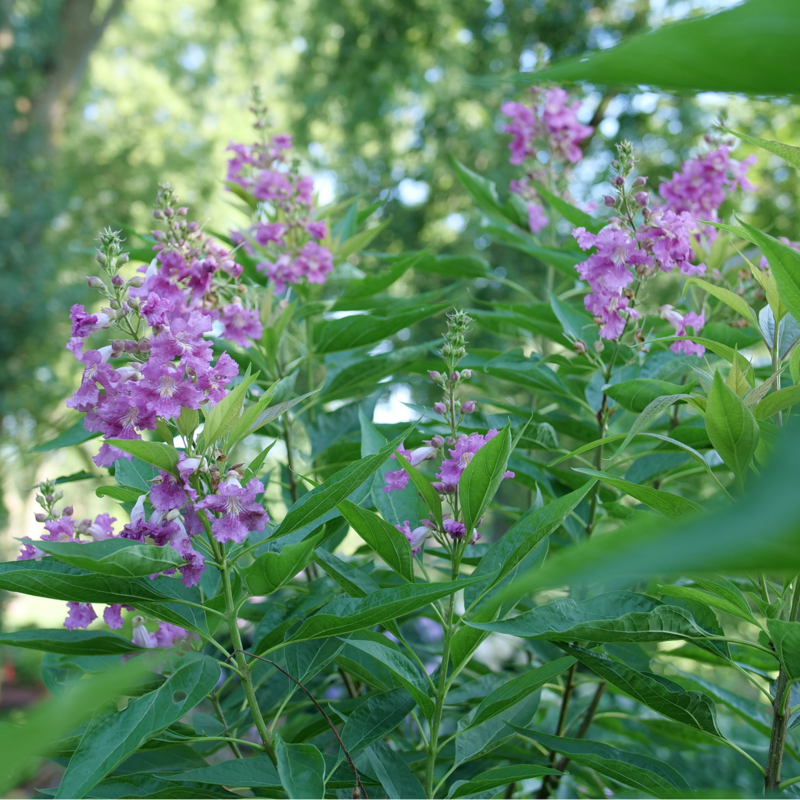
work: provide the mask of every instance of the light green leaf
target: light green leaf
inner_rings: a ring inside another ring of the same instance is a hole
[[[757,331],[759,328],[758,321],[755,314],[742,297],[725,288],[696,277],[688,277],[684,284],[684,293],[692,285],[696,285],[719,300],[724,303],[749,322]]]
[[[767,619],[767,627],[773,644],[790,680],[794,681],[800,679],[800,622],[793,621],[789,622],[777,619]]]
[[[360,232],[352,236],[344,241],[335,248],[334,253],[338,258],[345,259],[369,246],[369,244],[391,223],[391,218],[388,218],[375,227]]]
[[[787,409],[800,402],[800,385],[792,385],[769,394],[761,400],[753,409],[754,416],[759,420],[763,420]]]
[[[431,484],[428,478],[423,475],[414,467],[398,452],[395,455],[400,466],[404,469],[419,492],[431,513],[440,526],[442,525],[442,511],[441,500],[438,494]]]
[[[319,533],[292,544],[285,544],[279,552],[269,551],[258,556],[252,564],[241,571],[249,590],[253,595],[266,596],[272,594],[287,583],[313,560],[316,547],[326,538],[326,531],[324,527]]]
[[[169,473],[176,474],[176,466],[179,456],[178,451],[172,445],[141,440],[115,439],[108,439],[108,444],[134,456],[147,463]]]
[[[346,500],[336,506],[351,526],[368,545],[393,569],[408,582],[414,583],[414,561],[410,545],[403,533],[374,513]]]
[[[84,426],[84,414],[80,419],[56,437],[46,442],[31,449],[30,453],[46,452],[83,443],[101,435],[101,431],[87,431]]]
[[[510,423],[475,453],[459,479],[459,494],[468,538],[494,497],[503,479],[512,449]]]
[[[765,139],[737,132],[721,126],[721,129],[734,136],[748,143],[761,148],[777,155],[795,167],[800,169],[800,148],[780,142]]]
[[[324,548],[319,548],[315,553],[317,562],[328,575],[346,592],[352,597],[365,597],[379,588],[378,584],[367,574],[337,557]]]
[[[576,472],[594,477],[612,486],[642,502],[665,516],[672,518],[679,518],[693,515],[703,510],[701,506],[686,498],[621,479],[596,470],[581,468],[575,468]]]
[[[250,386],[258,377],[260,373],[252,375],[246,374],[242,381],[206,414],[204,427],[202,435],[202,444],[204,448],[212,445],[233,429],[239,419],[246,393]]]
[[[556,210],[569,222],[578,227],[584,227],[587,231],[596,234],[608,223],[606,223],[593,217],[589,214],[577,208],[549,190],[540,184],[533,184],[539,194]]]

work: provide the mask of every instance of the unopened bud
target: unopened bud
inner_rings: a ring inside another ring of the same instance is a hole
[[[599,353],[603,352],[604,348],[604,344],[602,340],[598,338],[598,340],[594,342],[593,348],[595,352],[599,354]]]
[[[196,232],[199,228],[199,223],[195,221],[189,223],[187,227],[190,232]]]
[[[144,281],[144,276],[134,276],[127,283],[128,287],[135,288],[139,288],[143,285]]]
[[[173,521],[176,519],[180,518],[181,514],[179,509],[172,509],[167,513],[166,518],[167,521]]]
[[[177,209],[177,211],[178,215],[182,216],[186,216],[188,212],[188,207],[181,207]]]
[[[576,354],[580,355],[584,355],[588,352],[586,344],[583,340],[578,340],[573,343],[573,349]]]
[[[642,191],[636,193],[634,197],[635,202],[641,207],[645,207],[649,205],[650,198],[648,192]]]
[[[434,412],[441,415],[445,414],[447,409],[445,404],[442,402],[435,402],[433,408]]]
[[[440,434],[434,435],[430,441],[430,445],[438,449],[439,448],[443,447],[444,443],[444,439]]]
[[[463,371],[462,369],[461,376],[462,380],[470,380],[472,376],[472,370],[468,369],[464,369]]]
[[[62,516],[68,516],[66,517],[72,516],[74,510],[72,506],[67,506],[63,509],[62,514]]]
[[[89,288],[97,290],[105,288],[105,284],[103,280],[99,277],[95,276],[87,276],[87,281]]]
[[[153,217],[156,219],[163,219],[164,215],[162,211],[158,209],[157,209],[153,211]],[[155,232],[152,233],[155,235]]]
[[[428,374],[429,374],[430,379],[435,382],[439,382],[442,380],[442,376],[440,372],[431,370]]]
[[[456,371],[452,371],[449,376],[449,380],[452,382],[458,382],[460,378],[460,374]]]
[[[171,217],[173,216],[175,212],[174,211],[171,207],[168,207],[164,209],[164,213],[166,217]]]
[[[612,208],[616,208],[616,200],[613,196],[605,195],[603,199],[606,207]]]
[[[125,279],[122,275],[116,274],[111,278],[111,282],[113,286],[119,288],[123,287],[125,283]]]
[[[47,521],[48,517],[48,516],[42,513],[37,512],[35,515],[35,520],[40,523]]]
[[[634,180],[633,185],[634,188],[638,188],[643,187],[647,184],[647,177],[639,176]]]
[[[617,187],[623,187],[625,182],[623,177],[619,176],[615,176],[611,181],[612,185],[616,186]]]
[[[474,401],[468,400],[470,401],[465,401],[462,405],[461,409],[462,413],[467,414],[472,413],[477,409],[477,405]]]
[[[166,238],[166,234],[163,231],[155,230],[150,232],[155,241],[162,241]]]

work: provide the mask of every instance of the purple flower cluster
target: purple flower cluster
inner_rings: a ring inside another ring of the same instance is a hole
[[[699,314],[692,312],[682,315],[671,305],[667,304],[660,307],[660,317],[674,326],[676,336],[688,336],[686,328],[691,326],[696,336],[705,323],[704,313]],[[701,357],[705,351],[705,347],[688,340],[673,342],[669,349],[673,352]]]
[[[234,238],[244,244],[251,253],[255,253],[254,244],[262,249],[267,258],[256,266],[258,270],[266,273],[278,293],[285,292],[288,285],[303,282],[322,284],[333,270],[333,257],[329,249],[322,244],[329,236],[326,222],[314,219],[313,198],[313,181],[311,177],[299,174],[296,162],[289,163],[288,154],[292,146],[292,136],[281,134],[259,143],[248,145],[231,143],[228,149],[234,154],[228,161],[228,181],[237,185],[248,192],[259,202],[256,222],[247,230],[247,237],[237,233]]]
[[[520,165],[535,158],[539,151],[547,152],[549,159],[575,165],[582,157],[580,142],[593,134],[593,127],[581,124],[576,116],[581,106],[581,101],[570,102],[567,92],[559,88],[543,91],[535,87],[532,91],[535,105],[531,106],[516,102],[506,102],[501,107],[501,112],[511,120],[501,129],[512,136],[509,146],[511,164]],[[543,182],[548,176],[535,161],[534,165],[522,179],[511,181],[510,190],[527,201],[528,223],[530,231],[535,235],[550,223],[538,198],[538,194],[530,182]]]
[[[614,219],[596,235],[581,227],[573,230],[573,234],[582,250],[595,248],[595,252],[585,261],[576,266],[579,276],[589,283],[591,291],[584,299],[585,306],[598,322],[601,337],[610,340],[618,339],[624,332],[628,319],[636,319],[640,315],[631,304],[633,296],[628,287],[639,276],[651,275],[657,269],[668,273],[677,267],[685,275],[703,274],[706,268],[704,264],[693,264],[694,253],[690,238],[697,225],[688,212],[677,213],[670,210],[658,210],[646,215],[645,222],[633,232],[619,219]]]
[[[728,145],[721,145],[703,155],[697,156],[684,162],[679,172],[674,172],[672,178],[661,185],[659,191],[665,202],[666,208],[677,213],[687,212],[696,220],[718,221],[718,209],[726,199],[727,193],[739,188],[752,191],[756,188],[747,180],[747,172],[750,166],[756,162],[755,156],[751,156],[740,162],[732,159]],[[712,241],[716,234],[715,229],[709,228],[705,232]]]

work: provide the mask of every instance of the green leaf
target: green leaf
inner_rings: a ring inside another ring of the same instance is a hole
[[[392,647],[387,640],[385,644],[368,639],[361,639],[353,637],[347,640],[349,645],[374,657],[386,666],[403,684],[428,718],[432,716],[434,709],[433,701],[428,695],[428,684],[419,673],[418,669],[408,657]]]
[[[334,310],[348,310],[347,306],[351,302],[374,296],[386,290],[404,275],[415,263],[425,251],[421,251],[418,253],[414,253],[391,264],[385,271],[372,275],[368,275],[361,280],[349,280],[342,294],[334,306]]]
[[[488,694],[472,712],[466,718],[463,730],[468,730],[504,712],[547,683],[551,681],[574,663],[576,659],[569,657],[564,657],[550,662],[540,667],[532,669],[508,681],[503,685]]]
[[[520,764],[515,766],[501,767],[496,767],[480,773],[468,781],[455,781],[452,785],[448,794],[448,798],[461,797],[466,797],[477,794],[481,794],[516,783],[549,775],[561,775],[562,773],[556,770],[541,766]]]
[[[595,482],[587,481],[582,487],[540,508],[531,509],[512,526],[485,554],[472,574],[473,577],[481,577],[482,581],[467,588],[464,597],[466,606],[470,607],[479,597],[487,592],[504,578],[551,533],[558,529],[567,515],[578,505],[588,493]]]
[[[314,327],[314,352],[318,354],[327,354],[372,345],[389,337],[401,330],[433,316],[448,307],[448,303],[418,306],[386,316],[379,316],[372,314],[363,314],[353,315],[338,319],[323,321]]]
[[[350,714],[341,732],[341,738],[351,756],[369,746],[389,733],[412,711],[416,703],[404,687],[382,693],[369,695],[367,700]]]
[[[142,659],[134,659],[130,663],[117,666],[111,671],[79,682],[70,689],[32,710],[23,723],[18,725],[0,724],[0,751],[4,754],[0,764],[0,793],[6,796],[35,765],[40,759],[40,754],[52,752],[55,743],[93,714],[96,709],[136,686],[147,673]]]
[[[556,62],[550,69],[520,76],[526,83],[583,81],[610,86],[652,85],[668,90],[737,92],[760,95],[800,95],[800,81],[796,69],[796,43],[800,37],[800,23],[793,0],[751,0],[734,8],[704,17],[681,21],[644,34],[629,37],[615,47],[597,52],[587,57],[577,57]]]
[[[115,538],[101,541],[84,543],[38,540],[29,542],[55,557],[58,561],[93,573],[124,578],[141,578],[167,570],[181,567],[186,561],[172,547],[141,544],[133,540]]]
[[[459,494],[468,538],[492,500],[502,481],[512,449],[510,424],[507,424],[497,435],[485,444],[474,455],[461,476],[459,483]]]
[[[705,421],[707,433],[715,449],[728,468],[732,470],[741,484],[758,444],[759,430],[757,423],[752,413],[738,396],[724,383],[721,373],[717,370],[708,400]]]
[[[253,788],[257,787],[270,788],[278,788],[282,786],[280,777],[268,756],[254,756],[241,759],[234,759],[206,767],[191,770],[177,774],[163,776],[165,780],[184,783],[196,783],[209,784],[233,787]]]
[[[780,142],[765,139],[737,132],[721,126],[721,129],[734,136],[750,144],[761,148],[777,155],[795,167],[800,169],[800,148]]]
[[[128,502],[134,502],[143,494],[142,490],[132,489],[128,487],[112,485],[105,485],[97,488],[95,493],[98,498],[109,497],[123,503]]]
[[[124,711],[100,712],[92,719],[67,767],[56,795],[57,798],[81,797],[156,734],[178,721],[213,690],[219,678],[221,668],[214,659],[194,653],[187,653],[178,663],[170,677],[155,691],[129,701]]]
[[[408,582],[414,583],[414,560],[409,543],[403,533],[374,513],[346,500],[336,506],[350,525],[369,546],[373,550],[391,567]]]
[[[742,236],[759,247],[769,262],[770,269],[777,283],[781,302],[795,319],[800,319],[800,253],[771,236],[740,220]]]
[[[550,293],[550,304],[565,332],[575,340],[581,340],[590,348],[598,339],[598,330],[597,325],[587,313],[562,301],[555,295]]]
[[[702,603],[745,620],[752,624],[759,625],[749,608],[743,609],[740,603],[734,603],[727,599],[719,597],[692,587],[665,585],[659,587],[659,593],[664,596],[683,598],[696,602]]]
[[[508,220],[516,224],[519,220],[516,214],[509,215],[500,204],[495,183],[489,180],[468,168],[451,155],[452,162],[461,182],[471,195],[480,208],[492,217],[501,220]]]
[[[314,522],[327,512],[335,508],[372,476],[404,440],[412,428],[408,428],[401,436],[388,443],[377,452],[351,464],[333,475],[323,483],[301,497],[289,510],[277,529],[270,538],[279,538]]]
[[[680,686],[662,677],[639,672],[630,667],[600,654],[573,645],[561,644],[562,648],[604,679],[639,702],[668,718],[692,727],[716,737],[720,736],[716,721],[716,708],[714,702],[706,695],[700,692],[682,690]]]
[[[202,435],[202,442],[204,448],[212,445],[228,433],[237,423],[244,401],[246,393],[251,384],[258,378],[259,373],[251,375],[246,374],[242,381],[206,414],[204,427]]]
[[[231,430],[231,442],[237,442],[245,436],[252,430],[264,424],[263,422],[257,422],[259,415],[263,413],[271,400],[275,390],[275,386],[272,386],[260,396],[256,402],[242,412],[241,416],[236,421]],[[300,398],[295,398],[296,403],[300,401]]]
[[[373,771],[391,800],[401,800],[407,798],[420,798],[424,796],[424,791],[419,781],[409,768],[403,757],[381,740],[375,742],[366,749],[366,755]]]
[[[599,742],[547,735],[536,730],[528,730],[518,729],[520,733],[582,765],[626,786],[657,798],[683,798],[691,796],[695,793],[679,772],[664,762],[637,753],[627,752]]]
[[[800,622],[793,621],[789,622],[777,619],[767,619],[767,627],[773,644],[780,660],[783,665],[790,680],[794,681],[800,679]]]
[[[314,800],[325,797],[325,761],[322,754],[313,744],[287,744],[280,737],[276,735],[275,744],[275,750],[278,762],[277,769],[282,785],[289,798],[294,798]]]
[[[139,647],[123,637],[101,631],[94,631],[58,629],[38,629],[36,630],[24,630],[13,633],[0,633],[0,645],[4,645],[60,654],[87,656],[102,656],[141,652]]]
[[[536,190],[547,202],[551,206],[563,216],[564,218],[575,226],[584,228],[591,233],[598,234],[607,223],[601,220],[596,219],[589,214],[577,208],[549,190],[540,184],[533,184]]]
[[[46,452],[83,443],[101,435],[100,431],[87,431],[84,426],[84,417],[83,416],[78,421],[53,439],[35,447],[27,452],[33,453]]]
[[[696,277],[688,277],[684,284],[684,294],[690,285],[696,285],[719,300],[724,303],[749,322],[754,328],[759,329],[758,321],[755,314],[742,297],[725,288]]]
[[[468,625],[475,628],[525,638],[555,641],[616,642],[649,642],[685,639],[707,647],[718,653],[725,653],[724,645],[703,641],[711,633],[697,621],[688,610],[678,605],[666,604],[642,594],[617,590],[582,601],[563,598],[525,612],[513,618],[492,622],[479,622],[467,621]]]
[[[586,258],[583,254],[575,251],[561,250],[543,246],[538,244],[532,235],[514,226],[506,224],[490,224],[483,228],[492,238],[531,256],[558,270],[566,276],[572,278],[576,278],[575,266]]]
[[[59,562],[52,558],[45,558],[41,562],[29,561],[0,563],[0,589],[65,601],[132,605],[160,619],[196,631],[206,631],[205,615],[201,610],[182,605],[181,600],[200,604],[201,597],[197,589],[187,589],[177,580],[163,577],[155,580],[144,578],[129,579],[87,572]]]
[[[316,550],[316,561],[329,576],[346,592],[352,597],[365,597],[379,588],[377,583],[367,574],[337,557],[324,548]]]
[[[287,670],[299,683],[305,683],[316,675],[337,657],[343,648],[345,640],[334,637],[292,644],[286,647],[283,653]],[[293,684],[291,688],[292,693],[298,688]]]
[[[643,412],[655,400],[665,396],[683,395],[687,394],[687,390],[691,390],[691,385],[687,386],[669,383],[665,381],[650,379],[635,379],[605,386],[603,390],[606,395],[620,404],[624,409],[637,413]]]
[[[338,636],[372,627],[408,614],[436,600],[458,591],[476,580],[471,578],[451,582],[430,584],[409,584],[399,588],[380,589],[363,598],[340,598],[326,605],[316,614],[306,620],[289,641],[300,641],[328,636]]]
[[[414,467],[398,452],[394,454],[400,466],[406,471],[434,518],[441,527],[442,523],[442,508],[440,496],[436,491],[428,478],[423,475]]]
[[[108,439],[108,444],[134,456],[145,462],[166,472],[176,474],[176,466],[179,456],[178,450],[168,444],[139,440],[117,439]]]
[[[800,385],[792,385],[769,394],[765,397],[753,408],[753,412],[756,419],[763,420],[787,409],[800,402]]]
[[[391,218],[388,218],[375,227],[360,232],[352,236],[336,246],[334,253],[338,258],[345,259],[351,255],[360,251],[367,247],[391,222]]]
[[[142,493],[148,493],[152,487],[151,482],[153,478],[157,477],[158,473],[156,469],[138,458],[134,458],[130,460],[121,459],[116,462],[114,466],[114,477],[118,484],[140,491]]]
[[[436,255],[428,253],[422,256],[414,268],[419,271],[461,279],[486,277],[490,271],[488,263],[483,259],[476,256],[454,255]]]
[[[695,514],[703,510],[701,506],[686,498],[646,486],[637,484],[600,471],[582,468],[575,468],[576,472],[594,477],[612,486],[642,502],[665,516],[672,518],[679,518]]]
[[[313,560],[316,547],[326,538],[326,531],[324,527],[319,533],[292,544],[284,544],[280,552],[268,551],[257,557],[253,563],[241,571],[249,590],[253,595],[266,596],[276,591],[287,583]]]

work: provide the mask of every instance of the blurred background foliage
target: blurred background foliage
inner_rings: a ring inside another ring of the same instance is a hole
[[[64,353],[69,305],[86,299],[84,280],[98,229],[109,224],[147,230],[157,182],[170,180],[198,219],[213,218],[216,229],[241,222],[223,189],[226,144],[250,139],[249,88],[254,81],[263,86],[277,128],[291,132],[317,182],[322,202],[357,194],[386,203],[379,214],[393,220],[373,244],[376,251],[397,252],[431,245],[436,251],[482,255],[497,273],[532,287],[542,265],[491,241],[452,169],[451,154],[505,189],[517,170],[509,165],[498,109],[505,98],[525,93],[504,79],[559,58],[612,46],[625,35],[669,21],[732,6],[732,0],[387,0],[300,0],[291,4],[268,0],[0,0],[0,412],[2,416],[4,516],[20,504],[13,490],[34,485],[41,462],[26,451],[64,426],[62,401],[76,379],[75,364]],[[711,94],[681,98],[647,91],[583,86],[583,118],[598,128],[571,183],[578,202],[601,202],[613,142],[630,138],[641,155],[640,171],[656,184],[698,147],[720,113],[736,128],[786,141],[797,140],[800,118],[792,105]],[[761,191],[743,208],[769,232],[800,240],[800,224],[794,204],[798,175],[762,151],[751,175]],[[480,279],[465,287],[471,302],[506,297],[502,283]],[[438,288],[445,279],[414,277],[416,292]]]

